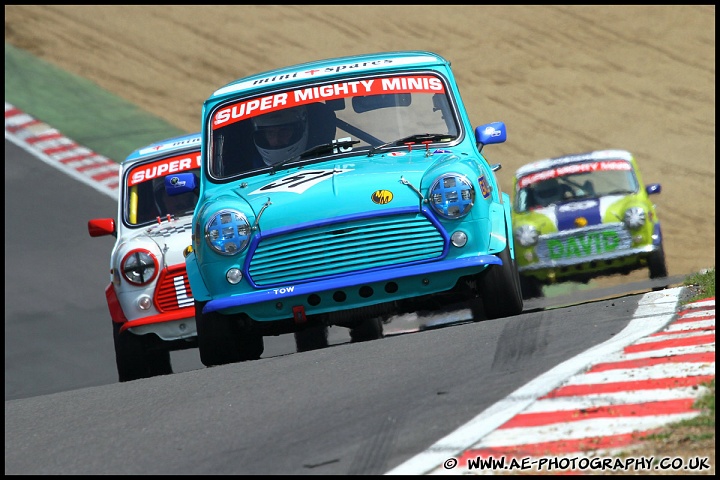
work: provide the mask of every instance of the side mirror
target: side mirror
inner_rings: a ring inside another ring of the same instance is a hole
[[[476,127],[475,132],[475,136],[479,151],[481,151],[484,145],[502,143],[506,141],[507,135],[506,127],[504,122],[495,122]]]
[[[115,224],[115,220],[111,218],[102,218],[98,219],[93,219],[88,221],[88,231],[91,237],[98,237],[105,236],[109,235],[116,236]]]
[[[658,194],[661,193],[661,184],[657,183],[653,183],[646,186],[646,191],[648,195]]]

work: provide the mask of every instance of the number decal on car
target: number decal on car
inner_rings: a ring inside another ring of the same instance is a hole
[[[325,180],[330,178],[335,174],[340,174],[353,170],[349,169],[320,169],[300,172],[286,176],[274,182],[272,182],[250,193],[250,195],[257,194],[263,194],[271,192],[303,193],[309,188]]]

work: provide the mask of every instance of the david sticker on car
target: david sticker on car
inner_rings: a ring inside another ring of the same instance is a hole
[[[259,358],[264,350],[263,336],[294,333],[298,352],[326,347],[328,326],[348,327],[352,342],[383,338],[383,324],[394,314],[462,304],[471,308],[475,320],[520,314],[523,307],[512,236],[510,197],[500,190],[494,172],[501,166],[489,163],[481,152],[484,145],[506,141],[505,125],[498,121],[472,129],[448,61],[431,52],[387,52],[319,61],[284,68],[241,79],[217,90],[204,102],[202,117],[202,160],[199,199],[194,215],[191,248],[187,248],[186,267],[194,296],[200,358],[208,366]]]

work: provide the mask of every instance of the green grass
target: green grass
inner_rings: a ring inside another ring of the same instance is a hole
[[[690,298],[683,303],[687,303],[715,296],[715,267],[711,269],[707,269],[697,273],[688,276],[684,282],[685,287],[690,287],[696,290],[696,293]]]

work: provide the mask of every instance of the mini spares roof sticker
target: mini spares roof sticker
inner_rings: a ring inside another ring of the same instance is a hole
[[[428,62],[435,62],[438,60],[434,57],[425,55],[419,56],[408,57],[389,59],[378,59],[370,61],[358,62],[327,66],[319,69],[300,70],[271,76],[264,78],[236,83],[220,88],[213,93],[213,96],[221,95],[260,85],[267,85],[288,80],[296,80],[306,78],[316,78],[328,75],[331,75],[346,71],[363,71],[375,69],[379,67],[398,66]]]
[[[632,156],[629,151],[621,150],[598,150],[590,152],[579,154],[566,155],[558,157],[540,160],[521,166],[516,172],[516,176],[521,177],[533,172],[568,164],[594,160],[596,161],[621,159],[623,160],[632,161]]]
[[[202,137],[198,136],[189,139],[158,144],[144,148],[138,151],[139,155],[143,155],[171,149],[176,149],[189,146],[196,145],[200,148],[201,138]]]
[[[591,172],[599,171],[620,170],[632,170],[631,164],[623,160],[609,161],[593,162],[570,165],[554,168],[528,175],[518,180],[518,187],[522,188],[534,183],[548,179],[567,175]]]
[[[200,168],[201,163],[199,150],[167,158],[135,167],[128,173],[128,187],[173,173],[178,173],[196,168]]]
[[[416,76],[401,76],[341,82],[305,88],[300,88],[289,91],[241,101],[221,109],[215,113],[212,123],[213,130],[223,127],[238,121],[274,111],[316,102],[358,96],[378,95],[392,93],[444,93],[445,89],[443,84],[439,77],[424,75]]]

